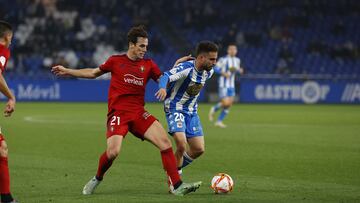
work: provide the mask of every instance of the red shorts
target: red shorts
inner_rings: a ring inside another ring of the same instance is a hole
[[[1,146],[2,141],[5,141],[5,139],[3,135],[1,133],[0,136],[0,148]]]
[[[147,130],[157,119],[149,113],[144,109],[140,109],[140,110],[136,112],[132,112],[119,110],[113,110],[108,113],[107,118],[107,135],[106,133],[107,138],[108,138],[114,135],[120,135],[125,137],[129,130],[135,136],[141,138],[139,139],[144,139],[144,135]]]

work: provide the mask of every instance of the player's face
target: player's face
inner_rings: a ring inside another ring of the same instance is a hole
[[[218,53],[216,52],[210,52],[208,53],[203,55],[203,59],[202,68],[203,69],[207,71],[209,71],[215,66],[217,59]]]
[[[233,57],[236,56],[237,52],[237,47],[234,45],[230,45],[231,46],[228,46],[227,52],[229,53],[227,54]]]
[[[13,37],[13,33],[11,32],[9,32],[9,33],[5,35],[5,44],[6,42],[5,46],[8,47],[11,45],[12,37]]]
[[[138,37],[137,40],[136,44],[132,44],[130,48],[131,50],[132,48],[132,51],[136,58],[140,59],[144,58],[144,56],[147,51],[148,43],[148,39],[143,37]]]

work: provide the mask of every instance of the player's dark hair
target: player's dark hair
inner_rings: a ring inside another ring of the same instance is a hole
[[[148,35],[145,29],[145,26],[143,25],[137,25],[139,26],[132,27],[129,31],[127,35],[128,43],[130,43],[130,42],[134,44],[136,44],[138,37],[148,38]]]
[[[216,52],[218,52],[218,47],[215,43],[208,41],[202,41],[199,43],[198,44],[196,48],[196,54],[195,52],[196,57],[203,53]]]
[[[230,42],[232,43],[229,43],[227,47],[233,46],[237,46],[238,45],[234,42]]]
[[[9,32],[12,32],[12,26],[7,22],[0,20],[0,38],[6,37],[5,36],[5,34]]]

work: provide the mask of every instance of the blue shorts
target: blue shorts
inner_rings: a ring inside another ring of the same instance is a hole
[[[219,87],[219,96],[221,99],[227,97],[231,97],[235,96],[235,88],[229,88]]]
[[[168,131],[170,135],[171,135],[176,132],[185,132],[187,138],[190,138],[198,136],[203,136],[203,132],[201,123],[198,114],[196,113],[191,114],[178,111],[174,111],[176,112],[172,112],[166,113],[166,117],[168,125]]]

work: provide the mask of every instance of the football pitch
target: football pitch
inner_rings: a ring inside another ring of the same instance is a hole
[[[1,126],[8,143],[10,152],[9,160],[12,192],[19,201],[27,203],[36,202],[81,202],[85,203],[128,202],[271,202],[360,202],[360,106],[329,105],[236,105],[232,107],[229,115],[225,122],[229,127],[225,129],[216,128],[206,119],[210,104],[199,104],[199,112],[205,134],[206,149],[205,154],[184,170],[183,177],[184,181],[203,181],[202,187],[196,192],[183,197],[177,197],[167,193],[166,177],[162,168],[160,154],[151,144],[142,141],[129,134],[124,141],[121,153],[94,194],[90,196],[83,196],[81,192],[84,185],[95,174],[99,157],[105,148],[105,126],[107,103],[18,103],[16,111],[12,118],[1,118]],[[215,195],[210,188],[211,178],[218,172],[228,173],[234,179],[235,185],[234,190],[229,195]],[[161,104],[147,104],[146,109],[166,124]]]

